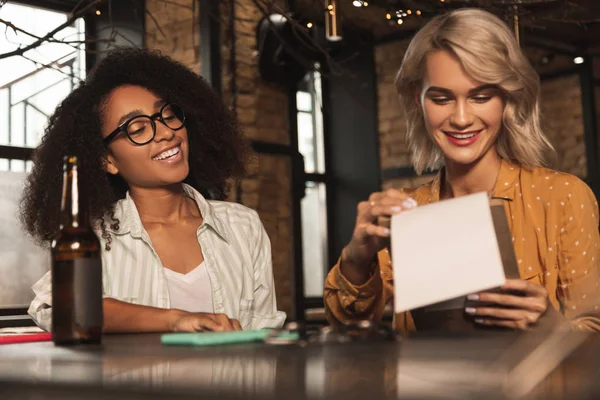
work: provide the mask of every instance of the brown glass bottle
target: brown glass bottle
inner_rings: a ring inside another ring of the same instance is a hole
[[[85,193],[81,190],[78,161],[76,157],[68,156],[64,159],[60,230],[52,244],[52,335],[54,343],[58,345],[88,344],[100,344],[103,319],[102,308],[102,266],[99,240],[91,228],[86,207],[88,202],[82,197]]]

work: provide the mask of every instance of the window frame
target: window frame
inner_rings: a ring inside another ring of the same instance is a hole
[[[13,0],[12,3],[20,5],[44,9],[51,11],[69,13],[78,2],[71,0]],[[26,147],[5,145],[0,145],[0,159],[27,161],[31,161],[35,149]],[[11,125],[11,112],[9,111],[8,118],[8,124]],[[10,111],[11,104],[10,106],[11,97],[9,88],[9,109]],[[24,78],[22,77],[16,79],[17,81]]]
[[[120,2],[120,7],[113,7],[112,14],[112,18],[119,21],[119,27],[125,29],[137,28],[140,32],[141,36],[138,41],[142,43],[145,34],[144,19],[140,19],[136,17],[136,11],[133,6],[142,7],[145,11],[144,0],[130,0],[132,7],[125,7],[125,2]],[[78,4],[80,0],[14,0],[10,3],[58,12],[67,13],[71,12]],[[23,147],[6,145],[0,145],[0,158],[3,159],[27,161],[31,161],[35,149]],[[106,25],[108,16],[104,13],[100,16],[93,15],[84,17],[85,21],[85,37],[92,36],[90,37],[100,36],[108,34],[107,32],[101,32],[102,26]],[[88,72],[101,57],[96,53],[94,43],[87,45],[85,53],[86,63],[86,68]]]
[[[325,201],[323,205],[327,211],[327,215],[329,215],[328,209],[330,203],[329,199],[331,179],[328,166],[328,157],[329,153],[327,143],[325,139],[325,132],[323,132],[322,142],[323,172],[306,172],[304,166],[304,161],[302,164],[300,185],[301,185],[302,195],[299,202],[304,198],[306,183],[311,182],[324,185]],[[314,71],[310,71],[307,75],[310,75],[310,80],[307,82],[302,81],[298,83],[296,92],[309,92],[311,95],[312,103],[310,112],[298,109],[296,102],[296,93],[294,93],[294,132],[290,132],[295,136],[296,143],[298,141],[297,116],[300,113],[311,114],[313,122],[313,129],[316,130],[316,113],[321,112],[323,120],[324,116],[323,104],[318,104],[315,97],[316,90],[314,86],[315,82]],[[297,286],[297,290],[302,290],[302,301],[304,312],[308,309],[315,308],[319,308],[324,307],[323,296],[306,296],[304,293],[305,282],[304,281],[304,265],[303,260],[297,266],[296,280],[302,279],[302,286]],[[326,225],[327,239],[325,249],[326,255],[323,273],[325,279],[330,268],[329,261],[331,257],[330,251],[331,247],[331,239],[329,233],[329,217],[326,217]],[[301,211],[296,221],[299,226],[299,234],[302,235],[302,216]],[[296,251],[300,253],[304,250],[302,245]],[[321,93],[323,93],[322,79],[321,81]],[[309,87],[301,87],[307,83]],[[326,130],[323,124],[322,129]],[[314,153],[319,153],[316,149]],[[298,153],[301,158],[302,154]]]

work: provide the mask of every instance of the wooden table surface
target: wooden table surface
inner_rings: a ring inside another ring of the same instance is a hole
[[[274,398],[287,400],[302,399],[363,399],[370,400],[391,398],[424,399],[493,399],[517,398],[512,385],[506,386],[506,382],[515,382],[515,372],[526,382],[542,374],[540,381],[532,391],[527,390],[524,398],[533,399],[600,399],[600,340],[594,335],[575,340],[576,350],[548,375],[538,363],[527,364],[528,356],[542,339],[535,336],[524,336],[516,333],[496,334],[460,335],[415,335],[396,342],[312,343],[304,345],[268,345],[260,343],[212,347],[170,347],[161,345],[159,334],[119,335],[106,335],[101,346],[56,347],[50,342],[0,345],[0,399],[161,399],[216,398],[223,399]],[[570,339],[561,338],[560,343],[567,343]],[[570,333],[568,338],[581,337]],[[562,347],[554,345],[557,352]]]

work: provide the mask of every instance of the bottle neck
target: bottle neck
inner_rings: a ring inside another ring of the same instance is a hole
[[[86,216],[81,204],[79,174],[78,162],[68,159],[65,164],[63,178],[63,190],[61,206],[61,211],[63,215],[63,223],[61,228],[78,228],[86,223]]]

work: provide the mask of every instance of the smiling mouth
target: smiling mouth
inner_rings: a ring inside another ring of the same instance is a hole
[[[180,145],[178,145],[178,146],[165,151],[152,158],[152,160],[159,161],[171,159],[175,157],[180,153],[181,149]]]
[[[469,139],[474,137],[482,131],[480,130],[476,131],[473,131],[464,133],[448,132],[444,132],[446,135],[458,140],[460,140]]]

